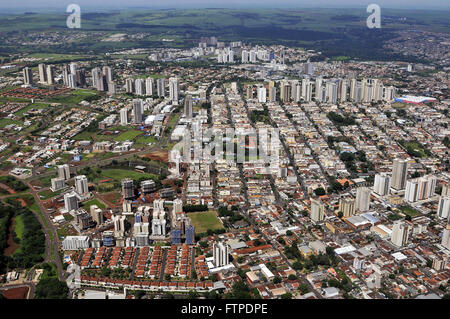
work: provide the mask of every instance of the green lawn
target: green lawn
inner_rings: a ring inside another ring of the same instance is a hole
[[[18,239],[19,237],[20,241],[21,242],[23,238],[23,234],[25,229],[25,226],[22,219],[22,215],[19,215],[14,217],[14,231]],[[19,246],[14,252],[14,254],[20,252],[22,247],[21,247],[20,243]]]
[[[214,211],[209,211],[207,212],[200,212],[190,213],[186,214],[191,218],[192,225],[194,226],[196,235],[197,234],[203,233],[205,232],[209,229],[213,230],[222,229],[224,228],[217,216],[217,213]]]
[[[135,143],[137,144],[141,144],[156,143],[157,141],[157,139],[153,136],[140,136],[136,139]]]
[[[92,136],[96,133],[85,131],[83,131],[73,137],[74,140],[79,141],[92,141]]]
[[[420,215],[420,212],[419,212],[411,207],[409,206],[402,206],[398,208],[405,214],[411,217],[416,217],[414,216]]]
[[[57,196],[61,194],[63,190],[59,190],[55,192],[54,192],[50,190],[44,190],[46,191],[39,192],[38,195],[41,199],[42,200],[46,200],[53,197]]]
[[[89,97],[89,98],[98,95],[98,92],[93,90],[79,89],[78,89],[70,93],[48,99],[49,102],[54,103],[73,104],[77,104]]]
[[[89,210],[91,205],[96,205],[101,209],[105,209],[106,207],[106,205],[98,199],[96,198],[93,199],[83,203],[82,206],[84,208],[87,210]]]
[[[130,141],[134,140],[137,136],[141,135],[144,132],[137,130],[131,130],[127,131],[114,138],[114,140],[120,142],[128,140]]]
[[[151,179],[158,179],[157,175],[154,174],[142,173],[135,171],[131,170],[119,169],[103,169],[101,175],[102,175],[107,178],[109,178],[120,181],[121,180],[127,178],[135,179],[139,179],[143,177]]]
[[[13,120],[6,118],[4,118],[0,120],[0,128],[3,128],[10,124],[23,125],[23,122],[17,120]]]

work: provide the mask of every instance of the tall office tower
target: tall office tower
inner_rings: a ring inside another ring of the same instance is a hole
[[[64,178],[64,180],[66,180],[70,179],[70,168],[68,164],[58,165],[58,177],[60,178]]]
[[[145,83],[143,79],[136,79],[135,82],[135,94],[141,96],[147,95],[146,94]]]
[[[217,242],[213,244],[213,256],[214,264],[216,267],[220,267],[228,265],[230,263],[229,258],[229,246],[225,243],[219,242]]]
[[[45,84],[43,83],[47,83],[47,76],[46,65],[44,64],[40,64],[38,65],[39,77],[39,82]]]
[[[340,102],[346,102],[348,98],[348,89],[349,85],[348,80],[342,80],[344,81],[340,81],[340,85],[339,96]]]
[[[122,195],[124,199],[129,199],[134,197],[133,179],[125,179],[121,181],[122,191]]]
[[[75,177],[75,189],[78,194],[82,195],[88,193],[89,191],[88,183],[87,178],[85,175],[80,175]]]
[[[52,65],[48,65],[46,69],[47,77],[47,82],[49,85],[53,85],[55,83],[54,78],[54,66]]]
[[[431,197],[435,194],[436,183],[437,181],[436,177],[431,175],[408,180],[406,184],[405,196],[405,200],[409,202],[414,202],[427,199]]]
[[[82,70],[77,70],[76,74],[76,78],[77,86],[81,87],[85,87],[86,85],[86,74],[85,69],[80,69]]]
[[[261,103],[266,103],[267,99],[267,89],[263,86],[259,86],[257,90],[258,101]]]
[[[158,97],[165,97],[165,80],[164,78],[160,78],[156,80],[157,84],[157,93]]]
[[[389,190],[391,186],[391,177],[386,173],[375,174],[374,187],[374,192],[377,194],[381,196],[385,196],[389,194]]]
[[[154,90],[155,86],[154,79],[152,77],[148,77],[145,82],[146,90],[146,94],[147,96],[151,96],[155,94]]]
[[[392,180],[391,187],[396,190],[400,190],[405,189],[407,176],[408,168],[408,161],[406,160],[398,159],[394,159],[393,164],[392,176]]]
[[[114,224],[114,236],[117,237],[123,237],[125,233],[125,221],[126,217],[122,215],[114,215],[112,219]]]
[[[369,210],[370,204],[370,196],[371,190],[367,187],[360,187],[357,189],[356,196],[356,210],[359,212],[365,212]]]
[[[69,67],[70,69],[70,73],[72,74],[76,74],[77,68],[77,63],[73,62],[74,63],[70,63]]]
[[[187,95],[185,98],[184,109],[184,114],[187,119],[191,119],[193,116],[193,102],[192,97],[191,95]]]
[[[127,78],[126,81],[126,93],[130,93],[130,94],[134,92],[134,82],[132,78]]]
[[[128,112],[127,108],[122,108],[120,111],[120,124],[124,126],[127,125],[128,125]]]
[[[270,86],[269,84],[269,102],[275,102],[276,100],[276,94],[277,96],[276,87],[274,86]]]
[[[354,215],[355,211],[355,199],[346,198],[344,199],[340,199],[339,202],[339,211],[341,211],[342,212],[344,217],[350,217]]]
[[[312,199],[311,202],[311,219],[316,222],[323,221],[325,217],[325,206],[323,202],[319,200]]]
[[[134,99],[133,101],[133,105],[132,112],[133,110],[134,123],[138,124],[142,123],[143,119],[142,113],[143,109],[143,101],[140,99]]]
[[[112,82],[113,80],[113,75],[112,68],[108,66],[103,66],[103,73],[106,77],[107,82]]]
[[[90,213],[92,217],[92,218],[96,223],[98,225],[103,224],[104,220],[103,214],[101,209],[96,205],[91,205],[90,208]]]
[[[25,67],[23,70],[23,72],[24,84],[29,85],[33,84],[33,78],[32,69],[28,67]]]
[[[65,207],[66,211],[69,212],[73,210],[77,210],[79,207],[78,195],[74,192],[70,192],[72,193],[67,193],[64,195],[64,199]]]
[[[441,193],[441,196],[450,196],[450,184],[447,184],[443,185]]]
[[[77,87],[76,75],[72,74],[69,74],[68,77],[68,84],[67,86],[73,89],[76,89]]]
[[[280,98],[282,102],[289,102],[291,95],[291,87],[288,81],[283,80],[280,84]]]
[[[445,248],[450,250],[450,224],[447,224],[447,225],[443,232],[442,239],[441,243]]]
[[[326,101],[328,101],[330,103],[335,104],[337,101],[337,86],[335,82],[327,82],[326,85]]]
[[[439,201],[438,207],[437,214],[439,217],[439,218],[443,218],[448,219],[450,216],[450,196],[440,196]]]
[[[171,101],[174,102],[178,101],[179,99],[179,79],[175,77],[169,79],[169,96]]]
[[[249,52],[246,50],[242,50],[241,57],[242,64],[243,63],[248,63],[249,61]]]
[[[393,225],[391,237],[391,241],[394,245],[398,247],[402,247],[406,245],[409,237],[409,226],[406,222],[399,220],[395,221]]]

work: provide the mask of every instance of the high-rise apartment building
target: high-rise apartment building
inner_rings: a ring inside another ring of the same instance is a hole
[[[401,190],[405,189],[407,177],[408,167],[408,161],[406,160],[398,159],[394,159],[393,163],[392,178],[391,187],[396,190]]]

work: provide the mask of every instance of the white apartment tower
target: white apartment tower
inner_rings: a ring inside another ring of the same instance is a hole
[[[371,190],[367,187],[360,187],[357,189],[356,196],[356,210],[359,212],[365,212],[369,210],[370,202],[370,196]]]
[[[391,240],[391,241],[395,246],[400,247],[404,247],[407,243],[409,236],[409,225],[403,221],[395,221],[392,229]]]
[[[323,202],[319,200],[313,200],[315,199],[311,200],[311,219],[316,222],[318,222],[324,220],[325,216],[325,206]]]
[[[75,177],[75,189],[77,193],[81,195],[85,194],[89,192],[88,185],[87,177],[84,175],[80,175]]]
[[[391,187],[396,190],[400,190],[405,189],[407,176],[408,166],[408,160],[394,159],[393,164],[392,176],[392,180]]]
[[[172,102],[177,102],[179,99],[179,90],[180,92],[179,83],[179,79],[175,77],[169,79],[169,97]]]
[[[229,258],[229,246],[226,244],[219,242],[218,243],[214,243],[213,248],[213,254],[214,264],[216,267],[220,267],[228,265],[230,263]]]
[[[391,177],[386,173],[379,173],[381,174],[376,174],[374,182],[374,192],[379,195],[381,196],[385,196],[389,194],[389,192],[391,185]]]

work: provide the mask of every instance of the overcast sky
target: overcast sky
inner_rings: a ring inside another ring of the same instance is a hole
[[[373,3],[379,4],[383,8],[392,8],[415,9],[421,8],[426,9],[445,9],[450,10],[450,0],[368,0],[280,0],[204,0],[103,0],[0,0],[0,8],[18,8],[22,9],[51,8],[66,8],[70,3],[78,4],[83,8],[100,8],[105,10],[130,7],[168,8],[255,8],[318,7],[367,7],[368,4]]]

